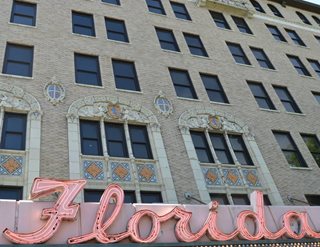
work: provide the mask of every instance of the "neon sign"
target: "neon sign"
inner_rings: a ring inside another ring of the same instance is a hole
[[[117,219],[123,205],[124,193],[121,187],[115,184],[111,184],[105,190],[101,198],[99,207],[91,232],[87,234],[70,238],[67,240],[68,244],[77,244],[84,243],[91,240],[106,244],[115,243],[127,239],[137,243],[151,243],[155,241],[159,235],[163,223],[172,219],[176,219],[175,230],[175,235],[178,240],[182,242],[196,242],[206,235],[211,241],[226,241],[238,238],[251,241],[263,239],[275,240],[284,236],[288,238],[297,239],[301,239],[305,237],[314,238],[320,238],[320,233],[315,231],[310,225],[307,212],[287,211],[282,217],[282,227],[274,232],[270,231],[266,224],[265,211],[262,192],[258,191],[253,192],[250,200],[254,210],[245,210],[239,213],[236,220],[236,227],[232,232],[226,233],[220,230],[217,224],[218,209],[219,205],[215,200],[209,204],[209,212],[206,220],[201,229],[196,232],[192,232],[190,225],[190,220],[192,216],[191,212],[185,210],[181,207],[177,206],[168,213],[160,215],[153,211],[149,210],[140,210],[136,211],[127,223],[127,230],[116,234],[111,234],[107,231]],[[37,244],[44,243],[54,236],[64,220],[74,220],[79,210],[79,204],[72,203],[74,199],[83,188],[86,183],[86,180],[78,180],[62,181],[37,178],[34,182],[32,188],[31,199],[34,199],[49,195],[55,192],[61,192],[59,198],[52,208],[43,209],[41,217],[47,221],[39,230],[31,233],[16,233],[7,228],[3,232],[4,236],[13,243],[20,244]],[[150,231],[146,237],[141,236],[139,228],[139,223],[147,216],[152,222]],[[248,219],[254,220],[256,228],[254,233],[250,232],[246,223]],[[292,220],[297,220],[300,224],[300,232],[293,231],[290,224]],[[114,208],[110,216],[106,218],[109,207],[109,203],[111,199],[115,200]]]

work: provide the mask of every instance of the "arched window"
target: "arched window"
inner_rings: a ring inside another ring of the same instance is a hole
[[[273,5],[272,4],[268,4],[268,6],[275,16],[282,18],[284,18],[280,11]]]
[[[307,19],[305,15],[300,12],[296,11],[296,13],[303,23],[308,24],[306,25],[311,25],[311,22]]]
[[[105,189],[107,183],[115,182],[120,184],[128,195],[134,191],[135,193],[135,201],[142,202],[154,198],[158,198],[157,201],[163,201],[167,203],[178,203],[160,130],[160,126],[154,114],[149,110],[142,106],[115,97],[99,96],[90,96],[76,101],[70,106],[67,117],[68,118],[70,178],[75,179],[83,178],[87,179],[86,198],[92,197],[87,193],[93,192],[99,195],[96,191]]]
[[[283,204],[282,200],[266,164],[261,154],[254,137],[250,132],[248,126],[239,120],[229,114],[218,112],[208,108],[189,109],[181,115],[179,119],[179,125],[191,164],[194,176],[198,187],[201,200],[207,202],[216,197],[224,198],[224,201],[236,204],[237,195],[242,197],[243,202],[253,190],[259,189],[268,195],[273,204]]]
[[[259,3],[260,2],[258,2],[254,0],[250,0],[251,3],[256,10],[257,11],[263,13],[265,13],[264,9],[262,7]]]
[[[320,26],[320,19],[316,16],[313,15],[312,17],[316,23]]]
[[[40,175],[40,147],[41,125],[41,111],[39,102],[30,94],[27,93],[21,88],[0,82],[0,171],[0,178],[2,182],[0,191],[1,199],[27,199],[34,179]]]

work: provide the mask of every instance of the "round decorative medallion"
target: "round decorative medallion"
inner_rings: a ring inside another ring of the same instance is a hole
[[[65,90],[62,84],[62,83],[59,82],[54,79],[56,78],[53,78],[45,87],[45,94],[50,102],[54,105],[58,104],[58,103],[62,102],[65,97]]]
[[[220,116],[214,115],[215,116],[211,116],[213,115],[209,116],[209,125],[214,129],[221,129],[222,127],[222,120]]]
[[[155,98],[154,103],[155,108],[162,114],[168,117],[169,115],[173,113],[173,108],[172,104],[166,97],[163,93],[163,92],[160,91],[159,95]]]
[[[107,113],[110,117],[115,118],[121,118],[122,114],[122,110],[120,105],[118,104],[109,104],[107,108],[108,108]]]

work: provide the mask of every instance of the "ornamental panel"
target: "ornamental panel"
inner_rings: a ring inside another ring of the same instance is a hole
[[[21,176],[23,172],[24,161],[24,157],[23,156],[11,155],[7,155],[1,154],[0,157],[0,175],[15,176]]]
[[[206,168],[202,167],[202,172],[203,172],[206,183],[209,186],[219,186],[223,185],[223,183],[220,175],[219,172],[218,168]]]
[[[236,168],[223,168],[222,171],[224,178],[225,184],[226,184],[230,186],[242,186],[244,185],[239,172]]]
[[[111,176],[112,181],[121,182],[130,182],[132,181],[132,177],[131,173],[130,164],[126,162],[110,162],[111,172],[112,175]]]
[[[91,180],[104,180],[105,177],[104,172],[104,163],[103,161],[89,160],[84,160],[83,163],[84,178]]]
[[[152,183],[158,183],[158,181],[156,167],[154,164],[147,163],[145,164],[137,164],[138,178],[139,182]]]

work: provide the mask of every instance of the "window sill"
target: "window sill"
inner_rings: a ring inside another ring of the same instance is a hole
[[[161,14],[148,11],[148,13],[156,16],[160,16],[168,18],[169,17],[165,14]]]
[[[244,64],[235,62],[236,65],[238,65],[251,68],[255,68],[255,66],[251,64]]]
[[[216,24],[216,28],[223,31],[233,32],[234,34],[235,31],[231,29],[224,28],[218,27]],[[214,24],[215,24],[215,23],[214,22]]]
[[[114,4],[103,2],[101,0],[101,4],[109,6],[118,7],[124,7],[120,4],[121,5]]]
[[[0,75],[5,77],[14,78],[25,79],[32,80],[35,78],[33,77],[21,76],[17,75],[5,74],[1,73]]]
[[[309,167],[291,167],[290,165],[290,169],[295,170],[299,170],[312,171],[313,169]]]
[[[197,102],[201,102],[201,100],[199,99],[186,98],[182,97],[177,97],[177,99],[191,101]]]
[[[227,106],[233,106],[233,104],[220,102],[210,101],[210,104],[213,104]]]
[[[90,38],[93,39],[97,39],[97,36],[93,36],[81,34],[75,33],[72,32],[72,36],[73,35],[80,37]]]
[[[296,44],[293,43],[292,45],[296,47],[307,49],[311,50],[310,49],[310,47]]]
[[[0,153],[11,154],[21,155],[25,155],[26,153],[26,151],[24,150],[18,150],[4,149],[0,149]]]
[[[276,69],[272,69],[261,67],[260,66],[261,69],[266,71],[273,72],[280,72]]]
[[[309,76],[303,75],[299,74],[300,77],[308,79],[317,79],[312,76],[313,75]]]
[[[10,25],[22,27],[32,28],[37,29],[37,26],[28,25],[16,23],[10,22],[7,23]]]
[[[107,38],[106,40],[110,42],[117,43],[117,44],[132,45],[132,43],[131,42],[127,42],[115,40],[109,39]]]
[[[120,89],[116,88],[115,90],[119,92],[133,93],[136,94],[143,94],[143,92],[141,91],[128,90],[124,89]]]
[[[183,21],[188,23],[192,23],[194,21],[185,19],[175,17],[176,20]]]
[[[305,117],[307,115],[303,113],[289,112],[285,112],[288,114],[292,115],[301,116]]]
[[[76,83],[77,82],[73,83],[78,86],[87,87],[92,88],[103,89],[104,87],[105,86],[92,85],[86,84]]]
[[[256,37],[254,38],[258,37],[254,34],[247,33],[239,31],[240,33],[246,36],[252,37]]]
[[[202,56],[198,55],[190,54],[192,57],[204,59],[208,60],[212,60],[213,59],[208,56]]]
[[[276,113],[280,113],[280,111],[275,109],[273,111],[273,109],[259,108],[259,110],[267,112]]]
[[[175,51],[163,49],[161,48],[162,51],[170,53],[175,54],[183,55],[183,53],[179,51]]]
[[[102,160],[106,157],[102,155],[101,156],[97,155],[92,155],[80,154],[81,158],[83,159],[96,160],[94,159]]]

